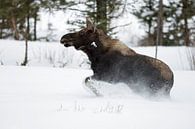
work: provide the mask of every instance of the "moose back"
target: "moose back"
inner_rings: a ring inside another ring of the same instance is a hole
[[[91,62],[91,68],[95,74],[93,76],[86,78],[85,82],[87,87],[97,95],[100,95],[95,87],[89,83],[92,80],[98,80],[107,82],[112,83],[125,83],[134,91],[141,94],[147,92],[149,95],[154,96],[161,94],[169,97],[174,80],[173,73],[168,65],[157,59],[143,55],[137,53],[116,39],[112,39],[104,33],[101,29],[97,29],[96,27],[88,17],[86,20],[86,28],[74,33],[70,33],[65,35],[61,38],[60,42],[66,47],[74,46],[76,50],[80,50],[87,54],[88,57]]]

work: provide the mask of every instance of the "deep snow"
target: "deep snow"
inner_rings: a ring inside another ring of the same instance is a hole
[[[0,66],[0,128],[3,129],[76,129],[191,129],[195,128],[194,118],[195,119],[195,72],[191,71],[174,71],[175,77],[175,83],[171,93],[171,99],[165,99],[149,100],[129,92],[129,95],[123,95],[128,91],[119,88],[118,94],[112,93],[114,94],[102,97],[96,97],[88,92],[81,86],[84,78],[91,75],[93,71],[87,70],[62,68],[40,67],[3,66]]]

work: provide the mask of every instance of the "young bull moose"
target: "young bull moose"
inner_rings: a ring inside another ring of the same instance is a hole
[[[94,75],[90,77],[86,78],[85,83],[88,88],[93,91],[96,95],[100,95],[93,85],[89,85],[91,80],[98,80],[107,82],[112,83],[124,83],[128,85],[132,90],[138,93],[142,93],[146,90],[149,95],[154,96],[161,94],[168,96],[170,95],[170,91],[173,85],[173,73],[170,68],[166,64],[161,61],[157,59],[136,53],[135,51],[129,48],[118,40],[112,39],[104,33],[101,29],[97,29],[90,19],[88,17],[86,21],[87,23],[87,27],[77,32],[67,34],[62,37],[60,42],[66,47],[73,46],[78,50],[80,50],[87,54],[88,57],[91,62],[91,67],[94,73]]]

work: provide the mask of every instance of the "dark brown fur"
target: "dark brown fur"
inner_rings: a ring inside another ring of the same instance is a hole
[[[121,82],[125,83],[132,89],[136,92],[143,93],[143,91],[147,91],[150,95],[157,95],[161,93],[168,96],[173,85],[173,73],[170,68],[166,64],[161,61],[157,59],[136,53],[135,51],[129,48],[118,40],[112,39],[108,36],[104,34],[102,30],[96,28],[88,18],[87,21],[87,27],[78,32],[66,34],[61,38],[61,42],[65,47],[74,46],[77,50],[81,50],[87,54],[91,63],[91,67],[94,73],[94,74],[91,78],[96,80],[100,80],[112,83],[117,83]]]

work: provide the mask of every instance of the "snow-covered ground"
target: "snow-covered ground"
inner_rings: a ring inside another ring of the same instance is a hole
[[[58,42],[47,43],[45,42],[29,42],[28,56],[28,60],[29,60],[28,66],[44,66],[57,67],[86,68],[84,69],[89,68],[89,62],[87,57],[84,53],[80,51],[76,51],[73,47],[67,48],[66,48]],[[193,63],[193,57],[195,61],[195,47],[159,47],[158,50],[158,59],[162,60],[166,63],[174,70],[188,70],[195,69]],[[24,55],[25,45],[24,41],[4,40],[0,40],[0,64],[7,65],[19,65],[23,62],[24,58]],[[154,57],[155,55],[155,47],[133,47],[129,47],[133,49],[138,53],[143,54]]]
[[[171,99],[149,100],[134,94],[130,91],[118,90],[117,94],[113,93],[112,95],[101,97],[96,97],[85,90],[82,86],[83,79],[93,73],[89,70],[73,69],[68,68],[34,67],[8,66],[0,66],[0,128],[3,129],[194,129],[195,125],[194,121],[195,119],[195,72],[189,71],[174,71],[175,77],[175,83],[171,95]],[[128,91],[129,95],[126,94]]]
[[[74,50],[74,48],[65,48],[58,43],[29,42],[29,63],[27,67],[15,66],[21,64],[24,58],[24,42],[20,41],[0,40],[0,125],[0,129],[85,129],[195,129],[194,119],[195,121],[195,71],[190,71],[192,54],[194,52],[194,48],[181,47],[159,47],[159,51],[158,58],[166,62],[174,71],[175,82],[171,94],[171,99],[147,99],[135,94],[123,84],[113,85],[109,85],[104,89],[108,88],[103,97],[96,97],[83,88],[83,80],[94,73],[89,69],[88,59],[84,53]],[[154,56],[155,48],[153,47],[134,47],[136,52],[152,56]]]

